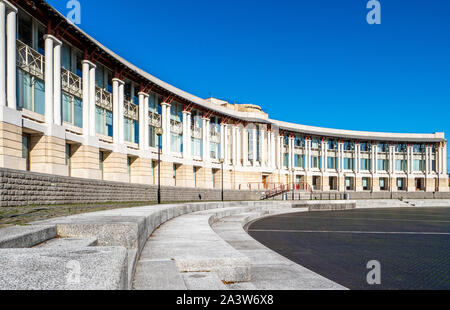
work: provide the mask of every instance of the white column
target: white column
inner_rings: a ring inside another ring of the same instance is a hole
[[[186,111],[183,111],[183,158],[190,158],[189,145],[191,139],[190,136],[190,126],[189,122],[190,118],[190,113]]]
[[[7,33],[6,37],[7,51],[7,104],[9,108],[13,109],[17,109],[16,92],[16,76],[17,72],[16,65],[16,23],[17,9],[10,7],[8,12],[6,13]]]
[[[228,151],[228,144],[229,146],[228,139],[228,126],[229,125],[225,124],[223,126],[223,134],[222,132],[223,138],[223,151],[222,156],[224,160],[225,164],[227,164],[229,160]]]
[[[170,144],[170,137],[171,133],[170,128],[170,109],[171,105],[167,103],[163,102],[162,105],[162,121],[163,135],[162,139],[163,143],[162,148],[162,152],[167,155],[171,153]]]
[[[238,165],[237,164],[237,130],[236,126],[232,126],[232,154],[232,161],[234,166]]]
[[[118,93],[118,125],[119,123],[118,130],[118,136],[119,144],[122,145],[124,144],[124,83],[122,80],[120,84],[119,82]]]
[[[264,127],[262,126],[260,126],[260,161],[261,167],[265,167],[266,165],[266,149],[265,134],[266,132]]]
[[[54,70],[54,96],[53,100],[54,104],[54,123],[59,126],[63,125],[62,124],[62,120],[61,91],[61,48],[62,42],[54,41],[54,55],[53,59],[54,63],[53,62]]]
[[[291,137],[289,137],[289,148],[288,146],[289,153],[289,157],[288,168],[290,172],[294,167],[294,163],[293,159],[294,155],[294,139]]]
[[[89,111],[88,109],[89,117],[88,121],[89,123],[89,135],[93,137],[96,136],[96,86],[95,79],[96,81],[95,75],[96,65],[92,63],[90,64],[89,75]]]
[[[203,124],[203,160],[205,161],[209,161],[210,157],[210,120],[206,118],[202,118]]]
[[[240,131],[241,129],[240,127],[236,127],[236,165],[242,165],[243,163],[243,157],[242,153],[244,149],[243,143],[244,144],[243,136]]]
[[[187,119],[186,132],[187,130],[186,139],[186,145],[188,159],[192,157],[192,133],[191,129],[192,125],[191,113],[189,111],[187,114]]]
[[[146,127],[145,126],[145,96],[146,94],[142,92],[138,92],[139,100],[139,148],[142,152],[146,149],[145,144],[146,146],[145,139],[145,131]]]
[[[373,153],[373,157],[372,164],[373,170],[372,170],[375,174],[378,173],[378,144],[374,144],[372,145]]]
[[[44,35],[45,43],[45,120],[47,124],[52,124],[54,119],[54,115],[53,96],[54,95],[53,90],[54,85],[53,80],[54,76],[53,71],[53,49],[54,51],[53,45],[54,43],[53,36],[49,35]],[[8,89],[9,92],[9,86]]]
[[[394,174],[395,170],[395,147],[392,145],[391,144],[389,148],[390,152],[390,157],[389,155],[390,163],[390,173],[393,174]]]
[[[444,143],[443,152],[444,152],[443,159],[443,173],[444,175],[447,174],[447,145],[448,144]]]
[[[225,159],[225,126],[224,124],[220,124],[220,159]]]
[[[308,138],[305,140],[306,158],[306,163],[305,168],[306,166],[306,171],[310,171],[311,169],[311,140],[312,139]]]
[[[139,107],[144,109],[143,115],[144,129],[144,137],[143,135],[144,143],[143,141],[144,147],[144,151],[147,151],[149,148],[149,94],[144,93],[144,103],[143,107]],[[142,121],[141,119],[140,122]]]
[[[6,106],[6,7],[4,2],[0,0],[0,107]]]
[[[358,143],[356,144],[355,145],[355,172],[358,173],[360,172],[360,144]]]
[[[271,163],[272,153],[272,146],[271,135],[271,131],[268,131],[267,134],[267,165],[270,169],[272,167]]]
[[[338,172],[341,173],[342,173],[343,169],[343,149],[342,151],[343,146],[342,142],[339,141],[338,144]]]
[[[82,60],[82,70],[83,96],[83,130],[83,134],[85,137],[89,136],[89,124],[90,126],[89,117],[89,76],[90,62],[86,60]],[[116,97],[115,95],[113,98]]]
[[[252,144],[253,152],[253,166],[256,166],[257,160],[257,140],[256,142],[257,137],[257,133],[256,124],[255,126],[252,130],[253,134],[253,142],[252,140],[253,146]]]
[[[327,157],[327,149],[326,145],[327,141],[326,140],[322,140],[321,147],[322,151],[321,162],[321,172],[324,173],[322,172],[326,171]]]
[[[283,137],[282,136],[278,136],[277,138],[276,145],[276,163],[277,169],[281,169],[282,168],[281,157],[281,148],[282,146],[281,141]]]
[[[275,133],[272,131],[270,135],[271,139],[271,168],[274,169],[276,165],[276,148]]]
[[[124,82],[116,78],[112,79],[113,85],[113,138],[114,144],[118,145],[119,143],[119,85]],[[83,97],[89,97],[87,93],[87,95],[85,95],[85,87],[86,83],[84,79],[85,64],[83,62]],[[83,111],[85,111],[85,107],[83,105]],[[89,111],[90,110],[88,108],[87,111]],[[85,113],[89,114],[89,112]]]
[[[242,153],[241,151],[242,157],[242,162],[243,166],[246,166],[248,163],[248,148],[249,150],[248,143],[249,143],[248,138],[247,128],[244,125],[242,128],[241,137],[241,141]]]

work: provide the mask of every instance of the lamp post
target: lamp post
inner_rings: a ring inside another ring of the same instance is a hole
[[[224,159],[222,159],[224,158],[220,159],[221,169],[222,170],[221,175],[222,180],[221,181],[221,199],[223,203],[224,199]]]
[[[295,168],[292,168],[292,200],[295,200]]]
[[[157,127],[159,128],[156,128],[155,132],[158,137],[158,192],[157,194],[158,204],[161,204],[161,185],[160,179],[161,173],[160,175],[161,166],[160,168],[161,162],[161,136],[162,136],[164,132],[162,128],[161,127]]]

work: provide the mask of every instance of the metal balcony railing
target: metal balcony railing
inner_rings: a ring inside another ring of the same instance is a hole
[[[220,132],[219,132],[215,130],[211,130],[210,133],[210,138],[211,142],[216,143],[220,143],[221,137],[221,136]]]
[[[124,116],[130,119],[137,121],[139,120],[139,107],[130,101],[126,100],[124,102]]]
[[[202,128],[194,126],[191,126],[191,136],[196,139],[202,139],[203,137],[203,132]]]
[[[29,46],[17,39],[16,49],[17,47],[17,66],[28,73],[41,79],[44,79],[45,61],[45,57],[41,54]]]
[[[149,111],[149,116],[148,114],[149,120],[149,124],[154,127],[158,128],[162,127],[162,122],[161,115],[158,114],[153,112]]]
[[[82,78],[81,78],[75,74],[68,70],[64,68],[61,68],[61,85],[63,90],[68,93],[77,97],[81,98],[83,89],[82,88]]]
[[[178,134],[182,134],[183,132],[183,123],[172,119],[170,121],[170,128],[172,133]]]
[[[96,87],[96,105],[110,111],[113,111],[112,94],[105,90],[98,87]]]

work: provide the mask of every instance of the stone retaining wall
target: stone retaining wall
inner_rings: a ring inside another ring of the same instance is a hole
[[[156,201],[157,197],[157,186],[102,181],[58,176],[0,168],[0,206],[20,206],[31,205],[66,204],[87,203]],[[166,202],[189,201],[221,201],[221,190],[172,187],[161,187],[162,200]],[[244,201],[259,200],[261,193],[257,192],[225,190],[224,195],[225,200],[232,201]]]

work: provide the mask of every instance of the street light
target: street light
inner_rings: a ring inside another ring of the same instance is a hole
[[[218,162],[220,162],[222,171],[222,175],[221,178],[222,176],[221,187],[221,199],[223,203],[224,199],[224,160],[223,158]]]
[[[158,195],[157,193],[158,204],[161,204],[161,191],[160,178],[160,174],[161,166],[160,168],[161,161],[160,156],[161,158],[161,136],[163,135],[164,131],[161,127],[157,127],[159,128],[156,128],[155,132],[158,137]]]

